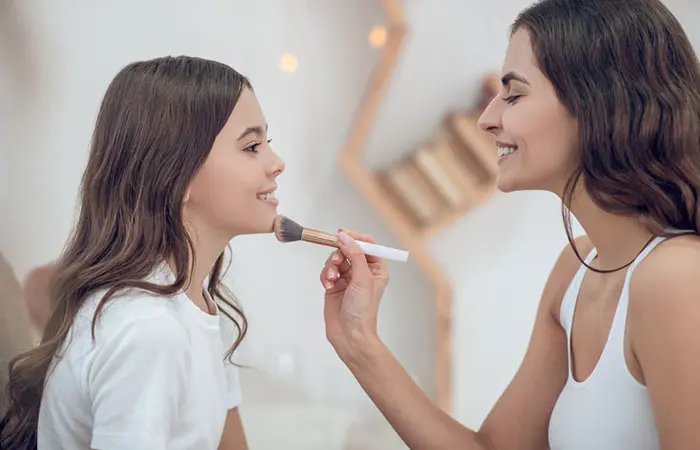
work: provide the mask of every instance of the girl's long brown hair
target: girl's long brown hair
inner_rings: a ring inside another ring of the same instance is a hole
[[[87,165],[81,184],[79,216],[72,236],[58,261],[51,293],[53,313],[44,331],[40,345],[10,361],[8,391],[9,408],[0,422],[0,449],[24,450],[36,448],[38,416],[43,390],[51,364],[65,343],[75,317],[87,297],[101,289],[107,289],[94,318],[114,294],[126,288],[136,288],[167,296],[183,291],[191,277],[194,250],[183,221],[182,203],[187,187],[207,157],[215,139],[232,112],[243,89],[252,87],[247,79],[226,65],[208,60],[183,56],[162,58],[130,64],[118,73],[107,89],[98,114]],[[211,270],[207,290],[237,327],[238,335],[228,354],[229,358],[246,334],[247,322],[243,312],[221,282],[224,257],[222,253]],[[175,278],[174,284],[162,286],[144,281],[162,261],[171,261]]]
[[[569,241],[580,261],[585,264],[574,244],[569,208],[580,182],[598,206],[607,212],[639,218],[655,236],[666,236],[678,234],[670,230],[686,230],[700,233],[698,211],[700,184],[700,66],[692,46],[680,24],[670,11],[658,0],[542,0],[522,12],[512,26],[512,33],[522,28],[527,30],[538,67],[552,84],[561,102],[578,121],[580,130],[577,166],[563,192],[562,213]]]

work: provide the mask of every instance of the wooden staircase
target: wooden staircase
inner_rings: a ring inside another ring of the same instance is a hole
[[[452,356],[451,333],[451,309],[452,291],[450,279],[428,249],[427,240],[438,234],[456,220],[487,200],[494,194],[497,165],[497,149],[489,137],[477,128],[477,120],[488,101],[495,96],[500,81],[492,76],[485,77],[482,94],[478,106],[471,111],[450,113],[435,136],[398,162],[378,171],[371,171],[363,164],[362,153],[402,50],[407,30],[401,0],[380,0],[386,16],[388,37],[359,108],[345,147],[339,156],[339,163],[349,178],[401,243],[411,254],[411,260],[426,275],[434,292],[436,344],[435,401],[442,410],[451,411],[452,404],[451,365]]]

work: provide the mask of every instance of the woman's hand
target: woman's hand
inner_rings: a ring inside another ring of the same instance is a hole
[[[374,243],[372,236],[341,230],[339,234],[340,246],[328,258],[320,275],[321,284],[326,288],[324,314],[327,338],[342,359],[348,356],[366,341],[377,336],[377,319],[379,303],[389,280],[389,272],[383,260],[373,256],[365,255],[354,239]]]
[[[321,272],[321,281],[326,290],[324,312],[327,337],[342,360],[346,364],[361,386],[410,449],[452,449],[485,450],[489,448],[478,434],[467,429],[435,406],[408,374],[391,352],[377,337],[377,315],[380,300],[389,279],[388,271],[384,263],[378,258],[364,254],[353,238],[374,243],[371,237],[355,233],[341,232],[339,250],[331,254]]]

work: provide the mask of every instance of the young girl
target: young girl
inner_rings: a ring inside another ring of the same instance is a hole
[[[700,249],[698,205],[700,192],[700,70],[695,52],[678,22],[659,0],[544,0],[525,10],[516,20],[504,62],[501,94],[490,103],[480,120],[480,126],[494,136],[500,152],[498,186],[502,191],[545,190],[560,195],[566,210],[574,214],[588,234],[564,249],[545,286],[530,345],[519,370],[478,431],[469,430],[432,405],[378,338],[376,326],[378,303],[389,276],[382,262],[366,257],[344,234],[342,251],[352,263],[334,253],[320,275],[326,287],[326,323],[328,339],[370,396],[411,449],[517,450],[687,450],[700,448]]]
[[[74,233],[58,262],[51,293],[53,312],[45,327],[41,345],[11,362],[9,389],[11,405],[0,426],[0,448],[15,449],[149,449],[246,449],[246,442],[237,408],[241,398],[237,370],[229,358],[246,333],[246,319],[221,282],[225,247],[235,235],[271,232],[276,212],[276,179],[285,166],[270,148],[265,119],[248,80],[227,65],[198,58],[168,57],[129,64],[112,80],[101,105],[81,189],[80,214]]]

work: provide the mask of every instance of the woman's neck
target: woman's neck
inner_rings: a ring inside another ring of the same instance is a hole
[[[641,223],[636,218],[617,215],[606,212],[599,208],[582,188],[576,195],[571,206],[571,211],[583,228],[597,251],[597,268],[605,270],[613,269],[624,266],[634,259],[652,237],[652,233]]]

